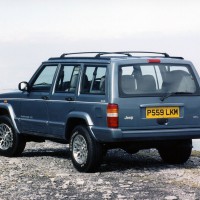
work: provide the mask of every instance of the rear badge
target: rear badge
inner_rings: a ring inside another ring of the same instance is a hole
[[[133,120],[135,118],[132,116],[127,116],[123,119],[128,120]]]

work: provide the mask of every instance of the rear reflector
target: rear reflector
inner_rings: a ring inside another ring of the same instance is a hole
[[[109,128],[118,128],[118,105],[116,104],[108,104],[107,109],[107,124]]]
[[[160,63],[160,59],[150,59],[149,58],[148,63]]]

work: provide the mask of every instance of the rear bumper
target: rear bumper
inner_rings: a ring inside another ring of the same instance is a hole
[[[123,131],[120,129],[114,129],[95,127],[90,127],[91,132],[95,139],[100,142],[115,142],[134,141],[159,140],[163,140],[184,139],[196,139],[200,138],[200,128],[192,128],[176,129],[172,129],[144,130],[131,130]]]

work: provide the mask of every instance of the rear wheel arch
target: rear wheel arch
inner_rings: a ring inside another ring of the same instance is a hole
[[[69,142],[72,135],[72,131],[73,131],[75,127],[80,125],[81,126],[89,127],[89,126],[85,119],[81,118],[71,118],[67,121],[66,126],[65,133],[65,137],[67,141],[68,142]],[[91,137],[96,140],[95,136],[94,135],[90,130],[90,128],[88,128],[88,131]]]
[[[76,111],[69,113],[65,126],[65,137],[68,143],[70,140],[70,139],[72,132],[75,127],[79,125],[83,125],[87,127],[92,126],[93,124],[93,122],[91,118],[88,113],[83,112],[79,112]],[[91,131],[89,131],[92,137],[95,138]]]
[[[72,134],[73,129],[77,126],[80,125],[88,126],[88,124],[85,119],[82,118],[72,117],[70,118],[69,118],[66,124],[65,137],[68,142],[69,142]]]
[[[95,172],[101,164],[103,155],[103,150],[102,145],[92,138],[87,127],[83,125],[78,125],[73,129],[71,138],[70,139],[70,154],[72,161],[73,164],[76,169],[81,172]]]

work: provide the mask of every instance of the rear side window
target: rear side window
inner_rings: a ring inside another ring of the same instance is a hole
[[[105,94],[105,90],[106,74],[106,67],[104,66],[86,66],[85,70],[82,77],[82,84],[81,93],[90,94]]]
[[[156,65],[150,64],[138,65],[134,64],[136,65],[122,66],[119,69],[119,88],[120,96],[143,95],[156,95],[173,92],[178,93],[187,93],[196,94],[197,88],[195,81],[195,77],[190,73],[189,66],[185,65],[177,65],[155,64]]]

